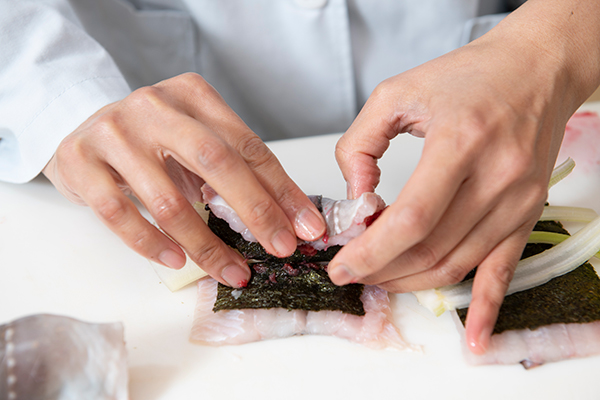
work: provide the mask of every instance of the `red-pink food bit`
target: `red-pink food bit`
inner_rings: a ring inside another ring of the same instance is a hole
[[[297,247],[299,252],[303,255],[306,256],[312,256],[316,255],[318,251],[312,246],[309,244],[302,244]]]
[[[268,268],[263,264],[254,264],[253,268],[255,272],[261,274],[266,272]]]
[[[381,214],[386,207],[387,209],[387,205],[385,208],[381,210],[376,212],[370,216],[366,217],[364,221],[366,226],[369,227]]]
[[[300,273],[299,269],[294,268],[291,264],[287,263],[285,263],[283,267],[284,270],[291,276],[296,276]]]
[[[277,274],[273,273],[269,275],[269,281],[272,283],[277,283],[276,275]]]

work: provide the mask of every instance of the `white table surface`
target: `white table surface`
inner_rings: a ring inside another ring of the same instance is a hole
[[[132,400],[187,399],[373,399],[386,398],[419,399],[600,399],[600,356],[565,361],[526,371],[520,365],[472,367],[465,364],[460,353],[459,337],[448,313],[437,318],[419,306],[411,294],[391,296],[395,319],[407,341],[423,346],[423,354],[385,350],[376,351],[332,337],[302,336],[238,346],[214,348],[188,343],[196,293],[194,284],[173,294],[160,282],[148,262],[130,250],[95,218],[90,209],[70,204],[43,177],[25,185],[0,184],[0,324],[33,313],[56,313],[94,322],[122,321],[125,325]],[[338,134],[319,137],[269,143],[290,175],[305,192],[339,198],[345,197],[345,186],[334,160],[333,153]],[[393,201],[418,161],[422,140],[404,135],[397,138],[380,164],[383,170],[382,183],[378,191],[388,202]],[[554,204],[592,207],[600,213],[600,175],[581,175],[576,171],[552,190],[549,200]],[[586,108],[600,109],[596,103]]]

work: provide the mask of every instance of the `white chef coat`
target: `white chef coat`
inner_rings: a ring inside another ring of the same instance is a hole
[[[383,80],[458,47],[497,23],[498,17],[476,17],[502,11],[503,0],[0,0],[0,181],[25,182],[39,174],[58,146],[61,140],[101,107],[125,97],[133,90],[188,71],[198,72],[219,91],[226,101],[256,133],[266,140],[345,131],[375,86]]]

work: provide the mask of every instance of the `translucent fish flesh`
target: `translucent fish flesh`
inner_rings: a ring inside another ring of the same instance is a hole
[[[192,342],[214,346],[233,345],[305,334],[326,335],[335,336],[376,349],[387,348],[418,350],[419,348],[404,341],[398,329],[392,322],[392,314],[388,295],[386,291],[374,286],[365,286],[361,299],[365,309],[365,316],[357,316],[343,313],[339,311],[322,311],[316,312],[300,310],[289,311],[283,308],[263,309],[227,310],[212,312],[217,293],[217,281],[211,278],[204,278],[198,281],[198,296],[190,338]]]
[[[123,327],[121,323],[96,324],[88,323],[62,316],[42,314],[25,317],[0,326],[0,399],[19,400],[126,400],[128,396],[127,386],[128,376]]]
[[[516,364],[520,363],[526,368],[530,368],[551,362],[559,361],[571,358],[585,357],[600,354],[600,321],[585,323],[553,324],[534,329],[510,330],[492,336],[489,347],[484,355],[476,355],[470,352],[465,343],[464,334],[464,329],[460,320],[456,317],[462,337],[464,359],[471,365],[504,364]]]
[[[374,193],[364,193],[356,200],[334,200],[327,198],[319,198],[322,208],[322,214],[326,222],[327,228],[326,234],[317,241],[309,242],[299,241],[299,244],[307,244],[318,250],[322,250],[335,245],[344,245],[364,231],[372,220],[370,217],[377,216],[385,207],[385,203],[381,197]],[[212,212],[219,218],[225,220],[234,231],[240,233],[245,240],[251,242],[257,241],[238,215],[227,203],[224,199],[215,192],[209,185],[205,184],[202,188],[204,203],[208,204]],[[316,196],[309,196],[314,203]]]

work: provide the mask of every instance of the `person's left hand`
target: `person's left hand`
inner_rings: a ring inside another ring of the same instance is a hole
[[[525,40],[519,31],[506,28],[521,22],[515,16],[509,23],[467,46],[383,82],[373,93],[355,121],[338,143],[336,157],[349,187],[349,198],[373,190],[379,182],[377,159],[382,157],[392,139],[401,131],[425,137],[422,156],[414,172],[394,203],[390,205],[365,233],[347,244],[329,264],[329,273],[333,282],[339,285],[355,282],[374,284],[393,292],[405,292],[433,288],[456,283],[477,266],[467,321],[467,341],[473,352],[481,353],[485,351],[503,299],[528,236],[541,213],[547,196],[547,186],[568,119],[583,100],[569,69],[577,59],[562,59],[569,54],[556,54],[540,47],[534,37]]]

